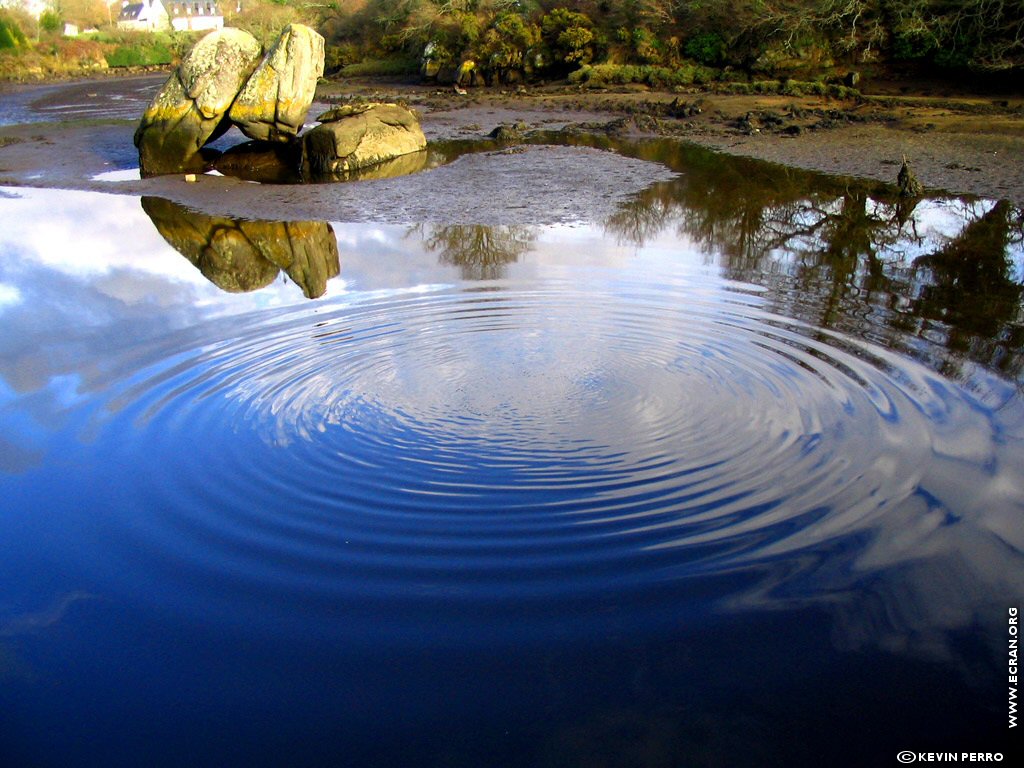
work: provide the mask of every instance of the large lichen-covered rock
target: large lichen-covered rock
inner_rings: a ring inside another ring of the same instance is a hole
[[[286,142],[298,135],[301,130],[314,97],[317,82],[324,72],[324,38],[311,28],[301,24],[291,24],[286,27],[267,55],[243,86],[229,112],[229,118],[247,136],[258,141],[277,141]]]
[[[228,129],[227,113],[243,84],[258,65],[262,51],[260,43],[249,33],[234,28],[225,28],[211,32],[200,39],[185,57],[147,108],[135,133],[134,142],[139,151],[140,167],[143,176],[191,170],[201,165],[199,150],[208,142]]]
[[[342,175],[378,164],[388,160],[425,149],[426,141],[417,117],[411,110],[396,104],[373,103],[360,105],[347,105],[330,110],[316,118],[321,124],[303,135],[303,171],[307,178]]]
[[[310,299],[325,293],[327,281],[340,273],[340,261],[336,238],[331,227],[325,222],[300,221],[296,222],[250,221],[201,214],[162,198],[142,197],[142,207],[166,241],[200,270],[208,280],[227,292],[246,292],[256,290],[272,283],[282,268]]]

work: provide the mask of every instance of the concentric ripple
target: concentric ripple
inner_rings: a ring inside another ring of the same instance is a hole
[[[942,378],[890,353],[769,314],[756,296],[702,286],[580,286],[556,282],[466,292],[442,287],[338,302],[212,325],[151,352],[160,360],[119,381],[108,418],[122,423],[98,432],[134,436],[109,447],[123,500],[108,520],[135,552],[177,578],[315,602],[380,600],[429,605],[432,597],[485,608],[510,601],[600,600],[670,582],[721,574],[798,555],[835,539],[864,532],[914,493],[933,456],[935,436],[953,430],[990,434],[985,418]]]

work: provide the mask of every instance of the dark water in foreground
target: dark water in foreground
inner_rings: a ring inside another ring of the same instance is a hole
[[[931,199],[907,206],[878,190],[693,151],[647,145],[630,151],[670,161],[680,179],[653,187],[606,222],[554,227],[413,226],[233,221],[195,214],[164,200],[41,190],[0,192],[0,574],[0,765],[705,766],[897,765],[897,751],[1000,752],[1010,764],[1022,755],[1008,720],[1009,613],[1024,596],[1023,213],[1002,202]]]

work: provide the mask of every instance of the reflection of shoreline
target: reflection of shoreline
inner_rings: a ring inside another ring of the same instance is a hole
[[[1024,210],[1001,201],[948,198],[900,199],[892,187],[851,179],[829,179],[807,172],[739,158],[724,159],[671,141],[654,141],[636,145],[606,140],[598,144],[665,165],[680,173],[674,181],[654,184],[622,206],[604,222],[605,232],[621,243],[641,247],[668,232],[692,241],[733,280],[765,285],[771,290],[775,311],[826,328],[881,342],[957,379],[965,357],[1018,381],[1024,374],[1024,341],[1017,319],[1024,292],[1020,272],[1024,259]],[[917,336],[929,342],[928,346],[908,344],[906,339]]]
[[[193,264],[211,283],[228,292],[247,292],[257,290],[271,284],[282,269],[300,287],[307,298],[317,298],[325,293],[327,281],[340,273],[340,259],[334,231],[326,222],[297,221],[293,222],[259,221],[212,216],[195,212],[179,204],[158,197],[142,197],[142,207],[162,237]]]

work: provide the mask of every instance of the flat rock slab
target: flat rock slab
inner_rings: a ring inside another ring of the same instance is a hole
[[[286,27],[267,55],[243,86],[229,112],[229,118],[247,136],[258,141],[287,142],[297,136],[303,126],[314,97],[317,83],[324,70],[324,38],[311,28],[301,24],[291,24]]]
[[[134,135],[134,142],[139,151],[140,168],[144,176],[193,170],[202,165],[198,150],[231,126],[225,118],[240,88],[259,63],[263,48],[252,35],[239,29],[225,28],[209,33],[195,44],[147,108]]]
[[[425,149],[426,141],[417,116],[411,110],[396,104],[378,103],[338,107],[320,115],[317,119],[321,124],[304,134],[304,175],[309,178],[341,175],[373,166],[398,157]]]

